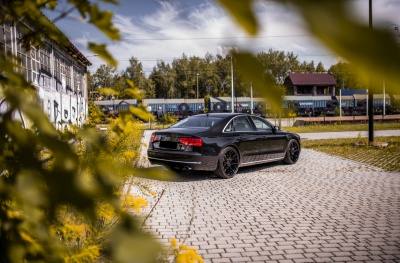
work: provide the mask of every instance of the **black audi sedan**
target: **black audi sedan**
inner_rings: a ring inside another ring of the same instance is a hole
[[[263,118],[254,115],[235,113],[212,113],[192,116],[177,123],[166,129],[154,132],[151,137],[147,153],[150,164],[160,164],[174,170],[199,170],[212,171],[218,176],[224,178],[230,178],[234,176],[240,167],[270,162],[282,161],[287,164],[293,164],[298,161],[301,149],[299,135],[281,130]]]

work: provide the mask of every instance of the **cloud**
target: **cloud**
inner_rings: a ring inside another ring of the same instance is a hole
[[[125,69],[129,64],[128,59],[133,56],[137,58],[142,62],[146,76],[150,73],[157,60],[162,60],[170,64],[173,58],[180,58],[183,53],[189,56],[195,56],[204,57],[206,53],[218,54],[218,47],[231,46],[238,47],[239,51],[248,50],[256,53],[270,49],[292,52],[301,60],[314,61],[316,65],[320,61],[324,64],[325,68],[329,68],[331,64],[336,63],[335,56],[330,54],[317,40],[312,37],[293,6],[280,4],[270,1],[256,1],[255,9],[261,25],[258,38],[249,38],[243,30],[239,28],[227,13],[218,5],[213,2],[205,1],[195,5],[189,4],[185,1],[159,1],[155,9],[142,15],[128,16],[117,12],[114,19],[114,23],[119,29],[123,39],[121,43],[107,42],[109,50],[119,62],[119,70]],[[375,16],[380,17],[398,19],[399,1],[390,0],[374,1]],[[353,0],[350,7],[359,10],[356,16],[365,20],[365,0]],[[91,39],[95,41],[103,41],[88,33],[73,43],[79,43],[80,50],[84,47],[84,43]],[[103,62],[97,57],[92,59],[94,65],[91,71],[96,69]],[[121,1],[121,9],[124,5],[124,1]]]

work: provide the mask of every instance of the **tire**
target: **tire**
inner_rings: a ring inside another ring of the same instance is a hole
[[[232,147],[225,147],[221,152],[219,156],[218,164],[217,168],[214,173],[219,177],[226,179],[232,178],[237,172],[239,168],[239,161],[240,161],[238,152]]]
[[[286,164],[293,164],[297,162],[299,158],[300,154],[300,146],[299,142],[295,139],[291,139],[288,144],[284,160],[282,161]]]

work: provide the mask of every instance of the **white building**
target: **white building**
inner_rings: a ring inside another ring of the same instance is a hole
[[[27,81],[34,85],[40,98],[40,102],[43,109],[57,129],[65,128],[72,124],[80,126],[87,121],[88,117],[87,72],[87,66],[91,65],[90,61],[71,43],[69,42],[68,46],[63,46],[48,39],[47,38],[45,47],[36,48],[32,46],[29,51],[24,49],[18,40],[22,37],[22,33],[18,28],[18,23],[13,22],[9,23],[0,24],[0,52],[11,53],[21,59],[21,66]]]

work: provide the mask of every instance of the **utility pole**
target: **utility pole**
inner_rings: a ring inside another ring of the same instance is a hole
[[[369,131],[368,134],[369,142],[372,143],[373,143],[374,139],[374,124],[373,105],[373,93],[371,77],[369,77],[369,81],[368,104],[368,123],[369,121],[368,130]],[[372,0],[369,0],[369,28],[371,31],[373,27],[372,16]]]
[[[233,84],[234,86],[233,75],[233,61],[232,56],[233,58],[233,52],[231,52],[231,98],[232,108],[231,110],[233,114],[234,112],[234,88]]]
[[[196,97],[198,100],[199,94],[198,83],[198,79],[199,73],[196,74],[197,88],[196,93]]]

